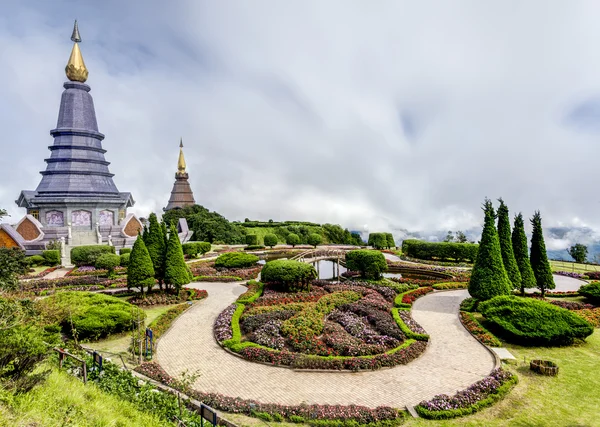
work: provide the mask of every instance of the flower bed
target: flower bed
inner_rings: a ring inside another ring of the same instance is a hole
[[[596,308],[592,309],[584,309],[572,311],[576,314],[584,319],[597,328],[600,327],[600,308]]]
[[[579,292],[577,291],[555,291],[557,292],[546,291],[545,293],[545,297],[555,298],[579,296]],[[532,293],[527,293],[523,296],[528,297],[541,297],[541,293],[536,291]],[[514,294],[520,296],[522,296],[520,292],[515,290]]]
[[[460,311],[460,319],[464,327],[477,339],[483,344],[492,347],[501,347],[501,342],[492,334],[479,323],[472,313]]]
[[[111,279],[92,276],[82,276],[78,277],[66,277],[54,279],[44,279],[21,282],[20,287],[22,291],[31,292],[37,295],[42,291],[63,288],[71,288],[72,291],[74,287],[85,288],[89,286],[102,286],[103,288],[112,287],[117,287],[126,286],[126,278]]]
[[[577,273],[573,272],[561,271],[556,271],[552,273],[554,274],[569,277],[577,279],[582,279],[584,278],[584,274]]]
[[[137,294],[132,298],[128,300],[128,302],[137,306],[167,305],[172,304],[179,304],[188,301],[200,300],[207,297],[208,295],[207,291],[190,288],[184,288],[177,294],[172,294],[160,291],[148,293],[142,296],[141,294]]]
[[[428,401],[422,401],[415,408],[417,412],[421,417],[429,419],[447,419],[471,414],[494,403],[508,393],[510,390],[518,381],[516,376],[509,372],[500,368],[494,370],[489,376],[475,383],[466,389],[458,392],[454,396],[442,395],[438,395]]]
[[[408,308],[412,306],[413,302],[420,297],[434,291],[433,287],[422,287],[402,293],[396,297],[395,302],[396,306]]]
[[[189,265],[191,270],[194,275],[194,280],[199,281],[222,282],[238,281],[256,279],[263,266],[258,266],[247,268],[215,268],[215,261],[205,261],[203,262],[196,262]]]
[[[313,280],[311,292],[286,293],[264,288],[257,282],[251,283],[249,290],[238,299],[237,303],[229,307],[219,315],[214,325],[215,337],[223,346],[252,361],[288,366],[299,369],[376,369],[410,362],[424,351],[428,337],[422,328],[411,319],[408,311],[401,315],[392,307],[398,295],[392,288],[365,282],[350,282],[339,284]]]
[[[404,413],[393,408],[381,406],[374,409],[356,405],[326,405],[310,404],[292,405],[266,404],[257,401],[225,396],[217,393],[207,393],[194,390],[189,393],[194,398],[215,409],[231,413],[238,413],[253,416],[269,415],[272,419],[282,421],[286,420],[299,423],[325,421],[336,421],[340,424],[331,424],[336,426],[346,422],[355,426],[372,423],[383,427],[400,424],[404,417]],[[135,370],[140,373],[169,386],[176,387],[178,383],[156,363],[150,362],[138,366]]]
[[[79,266],[81,267],[76,267],[69,271],[66,275],[70,277],[89,276],[104,276],[108,274],[108,270],[102,269],[98,269],[93,266]],[[119,266],[114,269],[115,274],[126,274],[128,268]]]

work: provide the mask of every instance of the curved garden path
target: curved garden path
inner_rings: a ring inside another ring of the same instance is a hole
[[[472,337],[461,325],[457,315],[459,302],[469,295],[464,290],[435,292],[416,300],[413,309],[413,316],[432,337],[426,352],[410,364],[377,371],[351,373],[347,372],[315,372],[299,371],[249,362],[224,351],[213,338],[212,325],[217,315],[247,289],[237,283],[193,283],[196,288],[208,290],[209,297],[196,305],[180,317],[160,340],[157,351],[157,360],[170,375],[175,376],[186,370],[201,373],[193,387],[205,392],[217,392],[227,396],[258,400],[265,403],[298,404],[303,403],[340,404],[355,404],[373,407],[384,405],[401,408],[407,405],[412,405],[441,393],[452,394],[483,378],[494,368],[495,362],[490,353]]]

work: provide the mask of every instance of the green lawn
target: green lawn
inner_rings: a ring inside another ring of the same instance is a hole
[[[593,271],[600,271],[600,265],[587,264],[575,263],[576,262],[558,261],[550,260],[552,271],[563,271],[579,273],[583,273]]]
[[[175,425],[151,414],[139,411],[130,403],[103,392],[92,383],[85,385],[79,380],[63,372],[54,369],[45,382],[27,394],[15,396],[4,390],[0,390],[0,426],[38,426],[42,427],[67,426],[105,426],[134,427],[143,426],[148,427],[173,426]]]

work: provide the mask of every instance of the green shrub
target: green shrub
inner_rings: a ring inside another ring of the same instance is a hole
[[[232,268],[245,268],[254,266],[259,260],[259,259],[256,255],[239,252],[230,252],[220,255],[215,261],[215,267]]]
[[[277,235],[273,234],[266,234],[263,239],[265,247],[266,246],[272,247],[278,244],[278,239]]]
[[[543,301],[530,298],[524,298],[513,296],[498,296],[479,304],[478,308],[481,313],[509,339],[524,345],[564,345],[571,344],[576,338],[583,339],[593,333],[593,326],[572,312]]]
[[[210,242],[196,242],[196,244],[198,247],[198,252],[202,254],[209,253],[212,247]]]
[[[33,267],[43,265],[45,262],[45,258],[41,255],[34,255],[25,258],[25,261],[28,266]]]
[[[291,233],[286,236],[286,244],[290,245],[294,247],[296,245],[300,243],[300,239],[298,235],[294,233]]]
[[[377,251],[361,249],[362,250],[354,250],[346,253],[346,265],[349,270],[360,272],[362,277],[378,280],[383,272],[387,271],[387,264],[384,256],[381,252]]]
[[[122,248],[119,250],[119,254],[121,255],[133,252],[131,248]]]
[[[592,282],[592,283],[580,287],[578,293],[596,302],[600,302],[600,282]]]
[[[261,272],[261,280],[266,284],[277,286],[289,291],[310,290],[310,281],[317,277],[317,273],[314,267],[309,264],[292,260],[275,260],[266,263]]]
[[[102,245],[92,245],[90,246],[81,246],[75,247],[71,249],[71,260],[75,266],[94,266],[98,257],[103,254],[108,253],[116,253],[114,246]]]
[[[474,262],[477,256],[478,249],[479,245],[470,243],[433,242],[429,242],[413,239],[407,239],[402,242],[402,252],[406,255],[415,258],[429,260],[435,259],[442,260],[452,259],[457,261],[466,260]]]
[[[192,257],[196,257],[198,253],[198,249],[199,249],[195,242],[190,242],[182,244],[182,248],[184,255],[187,255]]]
[[[261,245],[249,245],[244,248],[245,251],[251,251],[256,250],[265,249],[265,246]]]
[[[42,255],[45,261],[45,264],[49,266],[55,266],[60,264],[61,262],[61,254],[59,250],[46,250],[42,252]]]
[[[108,254],[103,254],[98,257],[94,266],[98,269],[104,269],[108,270],[108,276],[111,277],[114,273],[114,269],[120,265],[120,256],[115,254],[110,254],[106,253]]]
[[[155,274],[151,258],[146,247],[143,239],[141,235],[138,235],[132,251],[130,255],[130,260],[127,272],[127,288],[130,289],[135,287],[139,288],[142,293],[144,292],[144,287],[147,286],[149,290],[155,285],[156,281],[154,277]]]
[[[167,285],[173,286],[176,291],[179,292],[182,286],[191,282],[193,275],[189,267],[185,262],[180,240],[174,225],[172,225],[170,230],[169,237],[166,248],[166,255],[164,281]]]
[[[388,247],[387,238],[386,233],[370,233],[369,236],[368,241],[368,245],[373,247],[377,249],[384,249]]]
[[[322,237],[321,235],[316,233],[313,233],[309,235],[307,239],[307,243],[315,247],[315,248],[320,244],[322,243]]]
[[[120,258],[120,266],[123,267],[128,267],[130,260],[131,253],[124,253],[119,256]]]
[[[132,313],[136,317],[139,310],[141,318],[145,318],[145,313],[132,305],[116,297],[88,292],[60,292],[39,301],[39,306],[42,313],[46,313],[46,318],[61,325],[63,332],[71,336],[75,335],[80,339],[90,339],[95,340],[112,334],[130,330],[133,320]]]
[[[255,234],[250,234],[245,236],[245,241],[247,245],[258,245],[258,236]]]
[[[396,244],[394,240],[393,235],[392,233],[385,233],[387,245],[388,248],[392,248],[396,247]]]

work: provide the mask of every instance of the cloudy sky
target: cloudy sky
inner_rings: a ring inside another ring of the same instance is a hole
[[[55,127],[74,18],[79,20],[84,55],[108,161],[119,191],[131,191],[137,203],[133,211],[144,216],[165,206],[174,180],[179,138],[183,136],[190,180],[197,202],[232,219],[292,219],[339,223],[351,229],[465,230],[481,225],[483,197],[504,198],[512,212],[521,211],[528,217],[540,208],[546,226],[587,226],[600,231],[597,161],[600,154],[600,1],[379,1],[375,2],[321,1],[51,1],[4,1],[0,22],[0,203],[16,220],[25,213],[13,203],[22,189],[36,189],[52,139],[48,131]]]

